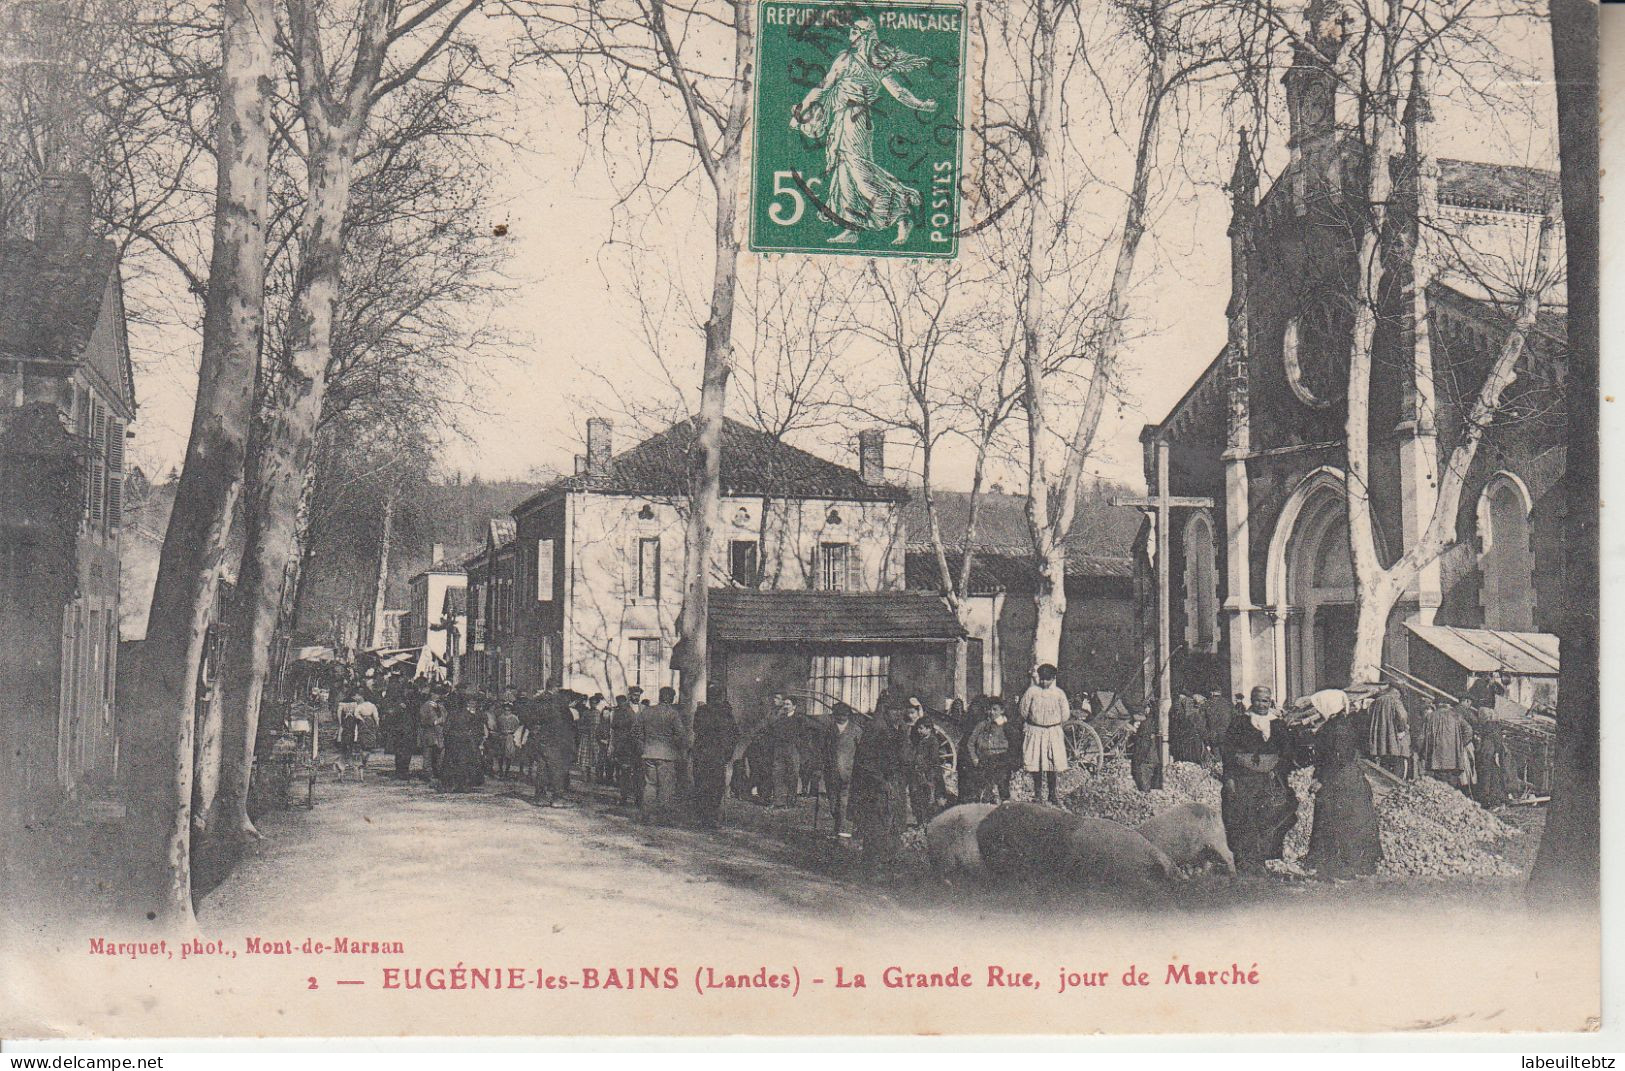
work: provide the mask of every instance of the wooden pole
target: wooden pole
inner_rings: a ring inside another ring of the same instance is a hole
[[[1155,515],[1157,519],[1157,569],[1158,656],[1161,664],[1158,682],[1158,727],[1162,767],[1166,771],[1172,766],[1169,736],[1172,699],[1170,646],[1171,640],[1171,593],[1169,572],[1171,508],[1166,502],[1169,492],[1169,453],[1166,439],[1158,438],[1156,446],[1157,474],[1158,484],[1155,497],[1160,501]]]

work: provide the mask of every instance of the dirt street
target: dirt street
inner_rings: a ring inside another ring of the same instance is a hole
[[[1596,1006],[1595,921],[1527,913],[1516,881],[1431,883],[1192,878],[1158,902],[1110,903],[1069,894],[1047,903],[1025,888],[950,888],[927,875],[919,852],[878,882],[859,873],[853,842],[812,836],[810,808],[775,812],[729,800],[721,833],[649,825],[603,796],[561,810],[532,806],[527,785],[500,781],[463,795],[373,774],[364,783],[321,781],[314,810],[277,811],[262,823],[266,838],[197,906],[201,936],[220,948],[214,957],[161,963],[87,955],[87,942],[112,929],[83,923],[42,931],[10,950],[11,1006],[28,1012],[19,1032],[69,1033],[92,1015],[116,1016],[132,1034],[184,1032],[201,999],[221,1032],[508,1034],[1106,1031],[1165,1007],[1167,1030],[1515,1029],[1541,1023],[1581,1028],[1573,1009]],[[486,978],[524,977],[524,989],[412,984],[478,967]],[[1205,985],[1179,981],[1181,972],[1234,972],[1250,983]],[[336,953],[337,940],[382,943],[382,954]],[[1107,984],[1061,990],[1068,971]],[[912,979],[967,981],[921,990]],[[567,981],[557,992],[529,983],[545,978]]]

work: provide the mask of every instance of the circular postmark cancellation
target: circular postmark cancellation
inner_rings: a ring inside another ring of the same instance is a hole
[[[965,7],[954,3],[859,3],[806,0],[761,0],[758,9],[758,54],[750,213],[750,248],[757,252],[841,253],[872,257],[951,258],[958,252],[967,34]]]

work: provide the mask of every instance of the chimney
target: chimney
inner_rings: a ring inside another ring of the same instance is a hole
[[[578,454],[573,457],[574,466],[573,470],[575,476],[582,476],[586,474],[587,470],[587,459],[585,455]]]
[[[92,216],[91,184],[88,176],[74,173],[48,173],[41,178],[36,225],[36,240],[44,246],[75,251],[83,248],[90,235]]]
[[[608,419],[597,417],[587,420],[586,474],[595,477],[608,476],[612,451],[612,423]]]
[[[432,543],[432,565],[439,565],[443,563],[444,557],[444,544],[439,542]]]
[[[884,456],[885,430],[881,428],[871,428],[859,432],[858,439],[859,473],[863,482],[872,485],[885,484],[885,461]]]

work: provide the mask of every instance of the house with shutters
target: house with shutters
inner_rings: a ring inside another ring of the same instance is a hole
[[[90,181],[82,175],[46,175],[33,236],[0,235],[0,486],[0,626],[7,640],[0,649],[0,738],[8,742],[0,763],[0,784],[9,813],[28,813],[72,791],[92,772],[105,782],[115,773],[118,749],[114,703],[119,631],[125,437],[136,408],[116,245],[93,234]]]
[[[909,494],[885,480],[883,435],[875,430],[860,434],[857,468],[839,465],[730,420],[723,433],[720,504],[711,559],[708,678],[712,696],[727,696],[739,718],[755,717],[772,691],[800,695],[816,707],[840,699],[868,711],[883,688],[938,691],[952,670],[952,645],[963,633],[939,596],[905,590],[905,544],[901,512]],[[609,421],[593,418],[574,474],[551,483],[513,510],[515,563],[512,629],[503,642],[510,683],[522,689],[560,687],[608,695],[678,684],[670,664],[683,600],[686,520],[696,447],[693,421],[679,423],[618,454]]]
[[[461,679],[473,687],[496,695],[513,683],[513,644],[515,620],[515,587],[516,559],[515,522],[510,515],[489,518],[484,545],[462,564],[467,577],[467,655]]]
[[[402,645],[417,651],[415,674],[457,682],[464,678],[463,658],[468,654],[467,590],[469,577],[462,564],[447,560],[444,545],[433,544],[430,566],[409,579],[410,604],[401,626]]]

